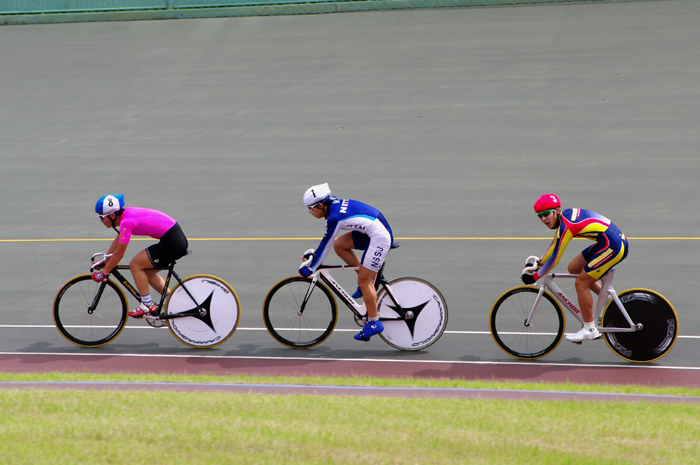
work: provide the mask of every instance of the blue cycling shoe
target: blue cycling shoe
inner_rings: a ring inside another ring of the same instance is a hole
[[[360,333],[355,335],[354,338],[359,341],[368,341],[373,336],[382,332],[384,328],[380,320],[375,321],[368,321],[360,332]]]
[[[352,296],[355,300],[356,299],[362,298],[362,293],[360,288],[359,285],[357,289],[352,295]]]

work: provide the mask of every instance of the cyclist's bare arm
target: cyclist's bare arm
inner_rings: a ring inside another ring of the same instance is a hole
[[[105,264],[103,270],[104,274],[109,274],[120,262],[124,255],[127,248],[128,244],[124,244],[119,242],[119,237],[117,236],[110,246],[107,253],[109,255],[111,255]]]

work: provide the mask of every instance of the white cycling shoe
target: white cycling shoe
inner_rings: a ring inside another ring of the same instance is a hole
[[[585,327],[575,333],[570,333],[565,335],[567,340],[576,343],[580,343],[586,340],[592,340],[601,337],[601,333],[596,329],[598,328],[586,329]]]

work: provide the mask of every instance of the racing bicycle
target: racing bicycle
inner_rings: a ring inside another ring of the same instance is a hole
[[[196,348],[212,348],[225,342],[236,330],[240,317],[240,302],[235,292],[224,280],[208,275],[197,275],[182,279],[174,270],[176,261],[161,269],[168,271],[164,286],[156,312],[142,316],[150,326],[159,327],[167,325],[173,335],[185,345]],[[55,324],[60,333],[71,342],[84,347],[97,347],[109,343],[121,333],[127,322],[127,301],[125,293],[117,284],[121,284],[140,302],[140,294],[121,272],[129,269],[128,265],[119,265],[111,271],[109,278],[99,283],[94,282],[90,274],[79,275],[66,282],[58,292],[53,302],[53,315]],[[91,272],[102,268],[111,255],[99,252],[92,257]],[[177,282],[173,290],[168,292],[171,277]]]
[[[335,328],[338,317],[337,306],[334,295],[351,310],[356,325],[363,327],[366,321],[366,309],[364,304],[360,304],[331,276],[331,272],[346,270],[358,271],[359,266],[337,265],[321,265],[315,273],[308,277],[295,276],[284,279],[273,286],[266,296],[263,307],[263,316],[266,327],[274,339],[286,346],[300,349],[314,347],[327,339]],[[447,324],[448,312],[445,300],[437,288],[422,279],[406,277],[389,282],[384,278],[384,264],[377,275],[375,282],[378,314],[385,329],[378,335],[389,345],[400,350],[415,351],[429,347],[441,337]],[[310,264],[314,256],[307,252],[308,259],[302,266]],[[391,248],[396,248],[401,244],[397,242]]]
[[[646,289],[630,289],[617,294],[612,285],[615,269],[611,269],[601,279],[601,290],[597,300],[594,316],[599,331],[612,351],[625,360],[633,362],[650,362],[661,358],[671,350],[677,338],[678,326],[677,314],[669,301],[657,292]],[[583,320],[580,310],[553,281],[558,278],[578,278],[577,274],[551,273],[543,277],[541,286],[520,286],[507,291],[495,303],[490,314],[490,328],[492,336],[499,347],[512,356],[522,359],[538,359],[552,352],[564,337],[565,321],[562,305],[583,325]],[[537,268],[538,257],[530,256],[524,272],[534,272]]]

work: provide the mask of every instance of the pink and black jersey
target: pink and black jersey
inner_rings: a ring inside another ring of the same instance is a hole
[[[141,236],[147,236],[155,239],[159,239],[176,224],[175,220],[166,214],[156,210],[138,207],[125,207],[121,216],[121,220],[119,230],[119,243],[128,244],[132,235]]]

